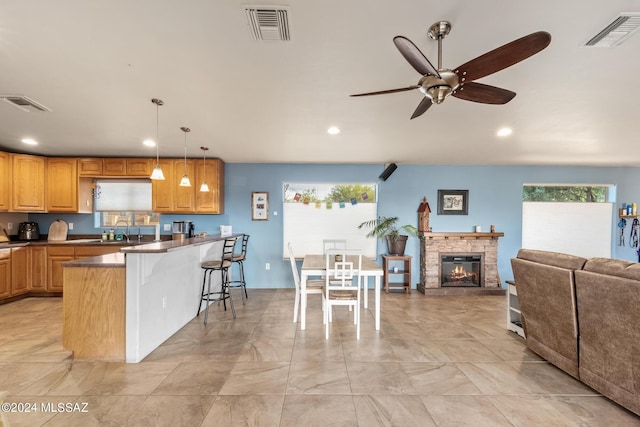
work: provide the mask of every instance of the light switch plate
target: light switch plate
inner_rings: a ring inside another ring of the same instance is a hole
[[[166,231],[171,231],[171,224],[164,224],[163,226],[163,230]]]

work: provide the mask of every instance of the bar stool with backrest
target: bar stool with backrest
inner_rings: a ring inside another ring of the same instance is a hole
[[[241,251],[238,253],[234,253],[231,259],[232,265],[235,264],[238,266],[239,280],[233,280],[229,281],[229,288],[240,288],[242,292],[242,297],[243,305],[248,297],[246,286],[245,276],[244,271],[244,262],[246,258],[248,241],[250,236],[247,234],[243,234],[241,240],[239,237],[238,240],[241,244]]]
[[[236,238],[225,238],[220,259],[218,260],[203,261],[200,266],[204,271],[203,278],[202,293],[197,314],[197,318],[201,310],[202,302],[206,300],[204,323],[207,324],[208,318],[208,314],[210,302],[218,301],[219,304],[222,301],[226,312],[226,300],[229,299],[234,320],[236,315],[232,297],[229,291],[229,268],[231,267],[234,248],[236,242]],[[211,274],[218,271],[221,273],[221,281],[220,290],[211,290]]]

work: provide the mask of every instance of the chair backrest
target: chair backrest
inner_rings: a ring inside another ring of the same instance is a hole
[[[222,252],[222,260],[229,260],[233,258],[235,244],[236,244],[237,237],[234,237],[230,238],[226,238],[223,245]]]
[[[346,249],[347,247],[347,243],[346,239],[323,239],[323,254],[326,254],[328,250],[339,249]]]
[[[331,249],[326,252],[325,257],[325,262],[326,274],[325,279],[327,288],[335,289],[346,288],[360,288],[361,280],[361,276],[359,273],[362,268],[362,251],[359,249]],[[356,283],[354,283],[354,276],[356,279]]]
[[[246,234],[243,234],[242,239],[241,253],[243,257],[246,257],[248,242],[250,235]]]
[[[294,256],[293,249],[290,241],[288,244],[289,256],[292,272],[294,279],[295,287],[296,289],[300,289],[300,278],[297,267],[296,260]]]

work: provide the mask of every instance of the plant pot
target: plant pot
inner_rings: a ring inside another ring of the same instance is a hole
[[[408,237],[407,235],[399,235],[394,241],[390,236],[386,236],[388,251],[388,255],[404,255],[406,244]]]

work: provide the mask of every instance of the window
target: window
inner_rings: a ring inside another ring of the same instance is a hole
[[[152,204],[151,185],[151,180],[139,179],[132,180],[124,179],[100,179],[95,181],[94,198],[95,196],[96,227],[113,227],[119,221],[125,221],[132,226],[154,226],[160,222],[160,215],[151,211]]]
[[[287,245],[291,241],[296,258],[309,254],[322,254],[322,239],[346,239],[349,248],[362,249],[364,254],[369,257],[375,257],[377,239],[365,237],[367,230],[357,228],[359,224],[377,217],[377,185],[369,183],[285,183],[283,187],[283,256],[288,257]]]
[[[551,185],[529,184],[523,186],[522,248],[546,250],[572,254],[585,257],[611,257],[613,205],[609,201],[615,189],[613,186],[601,185]]]

